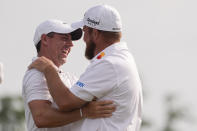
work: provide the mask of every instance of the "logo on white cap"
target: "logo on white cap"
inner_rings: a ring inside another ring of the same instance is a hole
[[[116,9],[108,5],[97,5],[99,6],[95,6],[87,10],[84,15],[83,21],[77,22],[73,24],[77,27],[80,27],[86,25],[86,26],[100,30],[106,31],[117,32],[121,32],[122,28],[122,24],[120,15]]]
[[[89,18],[87,18],[87,21],[89,25],[95,26],[100,24],[100,21],[96,21]]]

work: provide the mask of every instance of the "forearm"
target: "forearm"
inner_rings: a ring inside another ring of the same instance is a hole
[[[65,103],[66,97],[66,95],[68,91],[68,88],[64,85],[59,76],[56,69],[51,67],[47,67],[44,72],[47,82],[48,87],[51,95],[59,107],[60,106],[61,106],[64,101]]]
[[[79,120],[83,118],[92,118],[109,117],[113,114],[112,113],[115,109],[116,108],[112,105],[108,105],[111,104],[113,103],[109,101],[92,102],[81,108],[81,112],[80,113],[80,109],[74,110],[70,112],[63,112],[56,108],[54,108],[51,106],[51,102],[46,100],[35,100],[28,103],[30,109],[35,123],[38,128],[44,128],[57,127],[65,125]]]
[[[56,70],[56,69],[51,66],[49,66],[49,68],[48,66],[44,72],[47,82],[50,93],[54,100],[57,104],[61,111],[70,111],[74,109],[79,108],[87,102],[78,99],[74,96],[66,86],[61,80]]]
[[[35,122],[38,127],[41,128],[47,128],[63,126],[68,124],[79,120],[83,118],[80,116],[80,112],[78,108],[78,110],[75,110],[71,112],[61,112],[56,109],[51,108],[51,109],[46,110],[41,114],[40,115],[40,116],[35,118]]]

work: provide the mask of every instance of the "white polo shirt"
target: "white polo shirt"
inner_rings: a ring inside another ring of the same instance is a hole
[[[116,43],[110,46],[105,49],[92,59],[90,64],[75,85],[70,89],[73,94],[78,97],[86,101],[90,101],[96,96],[100,100],[113,100],[117,106],[116,110],[110,118],[89,119],[85,119],[74,123],[72,127],[72,131],[132,131],[139,131],[141,123],[142,103],[142,94],[141,83],[137,69],[133,58],[127,47],[127,43],[121,42],[120,43]]]
[[[44,74],[35,69],[32,69],[27,71],[23,79],[23,84],[22,95],[24,100],[25,112],[26,121],[27,129],[29,131],[70,131],[70,126],[73,124],[68,124],[67,126],[63,126],[56,128],[37,128],[37,127],[34,122],[32,115],[32,114],[29,108],[28,103],[34,100],[50,100],[48,101],[52,102],[52,107],[57,108],[58,108],[56,104],[53,100],[49,92],[48,88]],[[71,88],[70,87],[75,83],[76,83],[77,78],[74,76],[68,73],[69,72],[65,73],[61,72],[62,73],[59,73],[61,79],[67,87]]]

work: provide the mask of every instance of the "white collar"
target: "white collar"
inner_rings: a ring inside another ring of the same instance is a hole
[[[102,55],[100,54],[104,52],[105,55],[110,54],[111,54],[112,50],[116,50],[116,51],[125,49],[128,50],[127,43],[125,42],[119,42],[115,43],[107,47],[103,50],[100,52],[90,60],[90,64],[91,63],[98,59],[99,55]]]

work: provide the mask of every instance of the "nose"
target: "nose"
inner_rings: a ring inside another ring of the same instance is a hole
[[[73,47],[73,43],[72,40],[69,40],[69,41],[65,43],[67,47]]]
[[[70,47],[73,47],[73,42],[71,41]]]
[[[65,43],[66,46],[69,47],[73,47],[72,37],[73,36],[69,35],[67,41]]]

